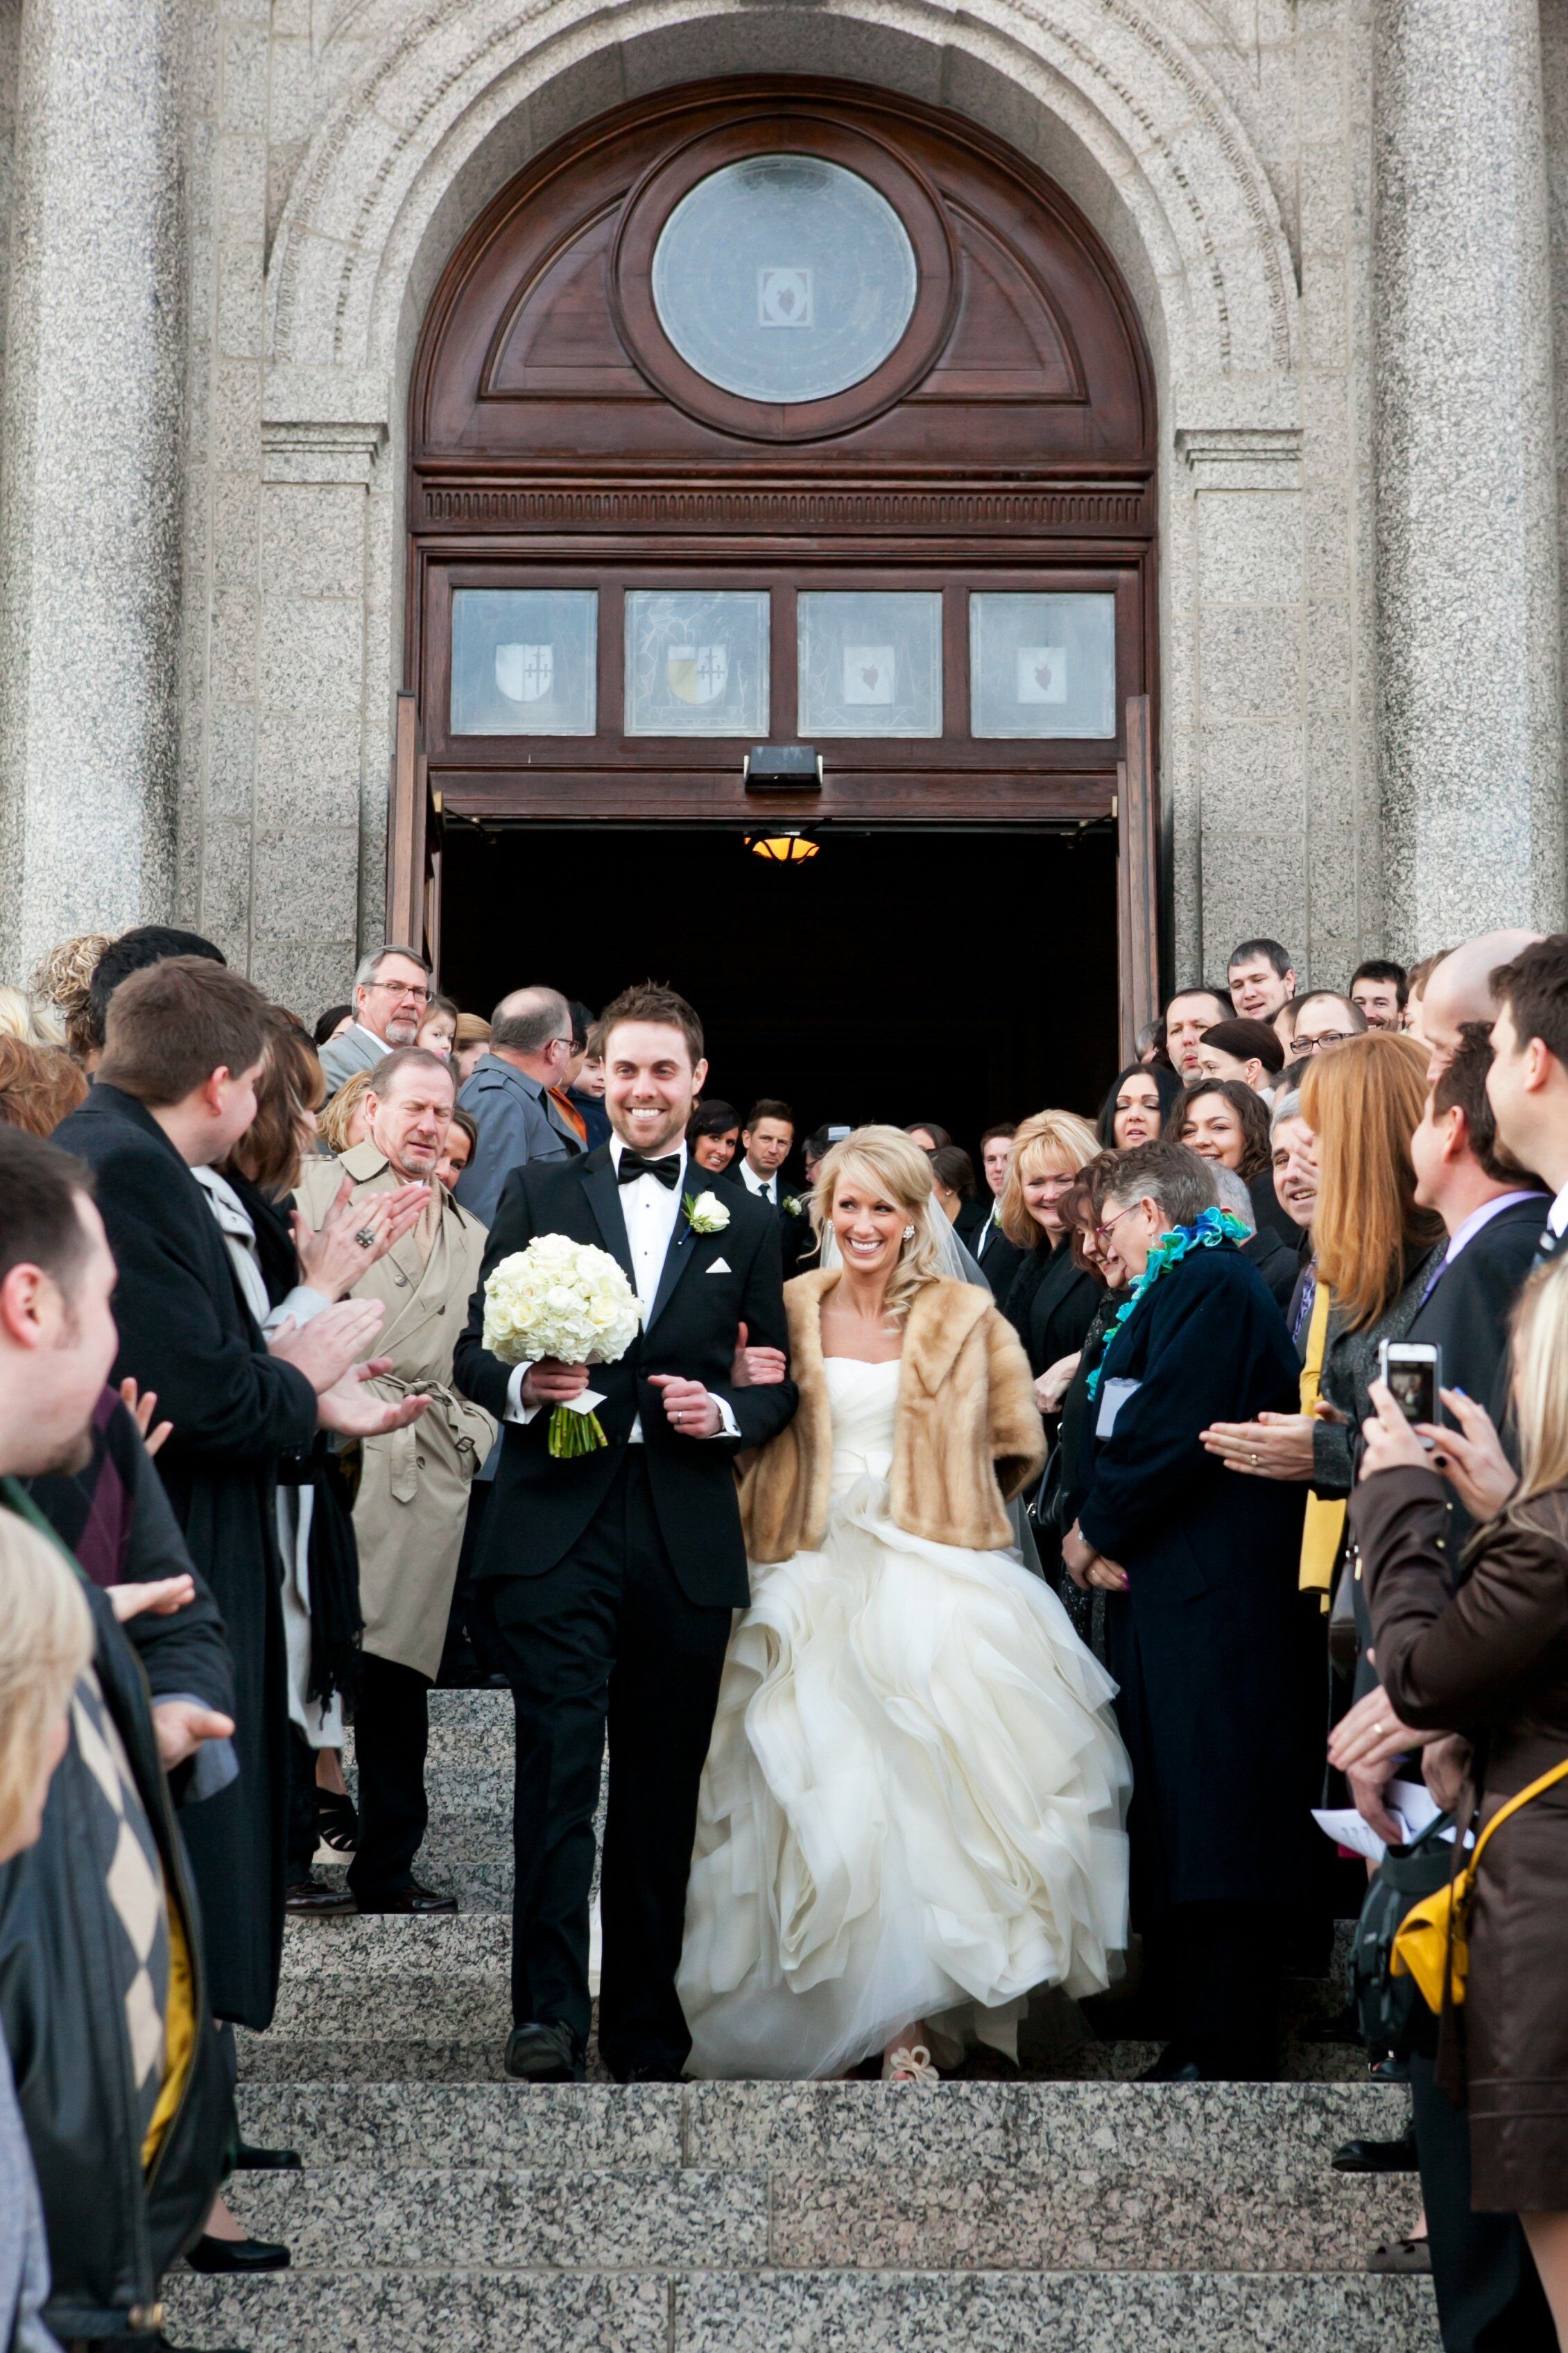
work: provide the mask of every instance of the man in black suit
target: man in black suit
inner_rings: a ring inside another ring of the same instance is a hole
[[[959,1233],[986,1276],[998,1304],[1005,1300],[1026,1252],[1011,1240],[1001,1225],[999,1214],[1016,1130],[1014,1124],[1005,1122],[987,1130],[981,1138],[981,1160],[985,1191],[975,1206],[979,1212],[972,1230],[967,1230],[962,1211],[958,1223]]]
[[[1561,1253],[1568,1229],[1568,934],[1560,933],[1528,945],[1489,976],[1496,1008],[1490,1037],[1493,1056],[1486,1083],[1502,1149],[1521,1165],[1536,1168],[1553,1193],[1538,1256],[1542,1260]]]
[[[505,1422],[501,1458],[475,1566],[479,1604],[513,1691],[516,1714],[511,2075],[540,2082],[582,2080],[591,2008],[587,1969],[595,1812],[607,1729],[611,1775],[602,1873],[601,2052],[618,2080],[678,2080],[691,2044],[675,1989],[698,1797],[733,1609],[748,1606],[749,1580],[732,1471],[735,1451],[765,1443],[795,1412],[795,1385],[736,1386],[731,1372],[743,1325],[751,1345],[785,1349],[779,1219],[743,1187],[691,1183],[683,1137],[707,1069],[697,1015],[675,993],[650,984],[626,991],[602,1017],[611,1143],[575,1161],[523,1166],[507,1180],[454,1368],[457,1386]],[[484,1282],[500,1261],[548,1232],[596,1245],[617,1259],[643,1303],[643,1328],[621,1361],[593,1370],[551,1361],[510,1368],[483,1347]],[[606,1445],[562,1461],[548,1452],[549,1413],[593,1380]]]
[[[763,1098],[752,1104],[742,1129],[741,1148],[724,1173],[728,1180],[773,1208],[780,1219],[784,1271],[786,1281],[797,1271],[803,1258],[816,1261],[816,1240],[802,1197],[794,1194],[785,1184],[784,1169],[795,1142],[795,1114],[790,1105],[783,1100]]]
[[[311,1445],[318,1424],[362,1437],[415,1417],[376,1402],[350,1374],[382,1320],[382,1310],[351,1303],[265,1342],[240,1293],[220,1228],[191,1169],[223,1162],[253,1122],[267,1032],[267,1002],[247,979],[202,957],[178,955],[135,973],[116,989],[108,1008],[105,1053],[88,1099],[58,1129],[55,1140],[94,1169],[97,1200],[118,1270],[116,1380],[129,1375],[157,1394],[174,1430],[156,1463],[195,1567],[212,1588],[235,1657],[237,1779],[193,1812],[186,1835],[203,1905],[211,2005],[219,2017],[264,2030],[275,2002],[282,1940],[288,1705],[274,1496],[279,1458]]]

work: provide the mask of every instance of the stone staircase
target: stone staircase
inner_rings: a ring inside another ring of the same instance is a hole
[[[251,2137],[300,2149],[303,2174],[237,2177],[233,2202],[250,2228],[290,2244],[290,2271],[238,2284],[181,2275],[168,2284],[172,2342],[272,2353],[1434,2353],[1438,2340],[1427,2283],[1367,2275],[1365,2247],[1409,2227],[1418,2200],[1415,2179],[1356,2180],[1331,2171],[1331,2148],[1351,2134],[1393,2135],[1404,2125],[1405,2094],[1367,2083],[1357,2053],[1336,2045],[1292,2044],[1292,2083],[1265,2086],[1152,2087],[1131,2081],[1155,2046],[1092,2037],[1069,2005],[1047,2000],[1031,2020],[1022,2075],[952,2081],[928,2091],[876,2084],[523,2087],[506,2081],[510,1701],[489,1693],[432,1696],[431,1829],[419,1870],[465,1900],[460,1918],[289,1924],[279,2015],[268,2036],[242,2038],[241,2116]],[[1295,1989],[1298,2016],[1336,1998],[1317,1983]]]

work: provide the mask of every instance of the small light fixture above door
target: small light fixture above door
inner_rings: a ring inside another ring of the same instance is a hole
[[[798,865],[818,855],[819,844],[799,828],[792,828],[775,835],[745,837],[746,846],[752,854],[766,860],[785,865]]]

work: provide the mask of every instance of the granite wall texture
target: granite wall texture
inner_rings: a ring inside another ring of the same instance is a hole
[[[564,0],[528,12],[505,0],[119,0],[128,35],[106,55],[103,8],[78,26],[86,0],[0,0],[0,142],[8,26],[17,25],[22,103],[0,495],[0,841],[14,873],[6,964],[68,925],[172,907],[303,1010],[341,993],[358,942],[378,930],[392,697],[403,665],[403,415],[422,310],[453,246],[498,187],[563,132],[638,92],[722,70],[795,69],[865,79],[976,116],[1051,171],[1107,237],[1146,322],[1161,401],[1163,786],[1171,818],[1177,967],[1215,973],[1242,932],[1276,930],[1319,980],[1384,946],[1415,953],[1463,922],[1559,912],[1558,525],[1549,332],[1567,234],[1568,0]],[[129,547],[117,578],[49,561],[38,525],[50,547]],[[93,332],[55,347],[47,330],[73,311]],[[125,141],[103,136],[136,99]]]
[[[0,416],[0,956],[12,972],[25,971],[45,945],[90,924],[121,925],[167,907],[173,895],[175,784],[185,255],[182,112],[188,34],[184,0],[23,0],[16,48],[4,411]]]

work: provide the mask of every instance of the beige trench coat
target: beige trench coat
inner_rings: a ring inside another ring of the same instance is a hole
[[[359,1549],[365,1651],[435,1677],[439,1668],[472,1478],[486,1458],[497,1429],[490,1416],[450,1388],[454,1345],[465,1324],[486,1240],[486,1229],[436,1185],[443,1215],[428,1265],[422,1270],[414,1235],[405,1238],[354,1285],[353,1296],[383,1301],[387,1314],[374,1352],[394,1359],[393,1374],[369,1386],[390,1399],[416,1390],[434,1400],[417,1423],[366,1442],[353,1516]],[[365,1142],[340,1159],[308,1162],[296,1192],[306,1222],[319,1228],[346,1173],[356,1180],[356,1195],[393,1189],[399,1182],[377,1146]]]

